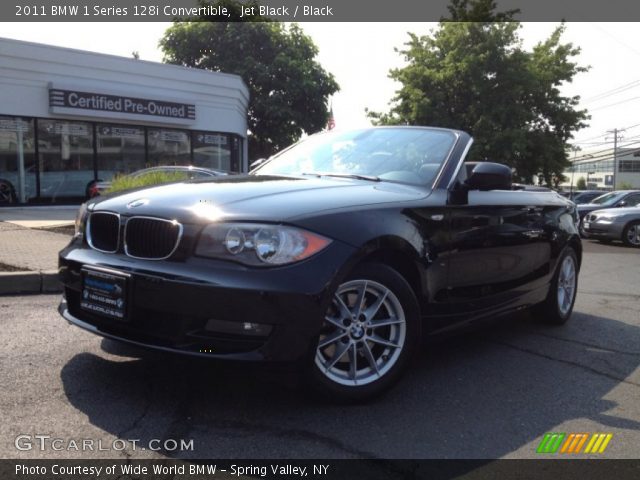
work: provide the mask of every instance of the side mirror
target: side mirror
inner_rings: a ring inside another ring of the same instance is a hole
[[[251,163],[249,166],[249,170],[251,171],[263,164],[263,163],[267,161],[267,159],[265,158],[259,158]]]
[[[623,200],[619,202],[617,206],[620,207],[625,207],[627,206],[627,202],[624,200]]]
[[[483,191],[492,190],[511,190],[512,184],[512,175],[510,167],[501,164],[489,162],[479,162],[473,169],[470,175],[465,182],[465,184],[469,190],[479,190]]]

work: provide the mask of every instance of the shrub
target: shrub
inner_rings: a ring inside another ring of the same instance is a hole
[[[107,189],[106,193],[110,193],[137,188],[162,184],[183,181],[189,178],[187,172],[150,172],[150,173],[135,177],[133,177],[126,175],[117,175],[112,181],[111,186]]]

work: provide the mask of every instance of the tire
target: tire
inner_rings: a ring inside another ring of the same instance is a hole
[[[577,293],[578,281],[578,265],[576,253],[573,248],[568,247],[561,255],[558,261],[557,267],[551,282],[547,298],[541,303],[535,306],[533,310],[534,314],[539,322],[552,325],[562,325],[566,323],[570,317],[574,306]]]
[[[366,263],[356,268],[352,273],[335,291],[322,328],[307,377],[311,388],[331,401],[343,403],[360,402],[379,395],[398,381],[410,362],[420,343],[421,327],[418,303],[411,287],[399,273],[388,266],[377,263]],[[363,312],[358,304],[365,307]]]
[[[580,220],[578,228],[579,234],[581,238],[589,238],[589,236],[586,232],[583,227],[583,224],[584,218]]]
[[[640,221],[633,221],[626,225],[623,231],[622,240],[625,245],[636,248],[640,248]]]
[[[16,203],[17,199],[14,187],[8,180],[0,179],[0,205],[12,204]]]

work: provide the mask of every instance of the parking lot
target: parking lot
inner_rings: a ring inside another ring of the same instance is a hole
[[[535,450],[546,432],[606,432],[614,435],[605,453],[596,456],[608,458],[639,458],[640,447],[640,252],[620,245],[605,245],[584,241],[585,251],[576,306],[572,320],[564,327],[540,326],[527,314],[512,317],[485,329],[429,345],[399,385],[379,400],[365,405],[345,406],[327,405],[302,392],[298,376],[281,369],[220,365],[165,355],[137,356],[137,352],[67,325],[57,314],[58,295],[0,297],[0,408],[3,420],[0,426],[0,456],[6,458],[114,458],[120,455],[136,458],[487,458],[537,458]],[[64,439],[59,450],[32,441],[32,449],[16,448],[17,437],[43,435]],[[169,447],[158,451],[127,448],[123,453],[110,450],[118,439]],[[86,453],[68,447],[70,439],[100,441],[103,449]],[[193,449],[175,451],[167,440],[192,441]]]

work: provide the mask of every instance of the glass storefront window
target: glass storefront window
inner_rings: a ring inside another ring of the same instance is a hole
[[[622,172],[640,172],[640,160],[620,160],[619,167],[619,171]]]
[[[149,162],[152,166],[159,165],[191,165],[191,154],[190,139],[187,131],[152,128],[148,128],[148,158]]]
[[[0,116],[0,204],[25,203],[37,195],[35,158],[34,120],[17,117]]]
[[[98,180],[109,181],[117,174],[127,174],[149,166],[145,164],[145,133],[144,128],[135,126],[127,125],[98,124],[96,128],[97,144],[97,172]]]
[[[38,146],[40,174],[40,197],[54,200],[66,197],[86,197],[88,185],[94,180],[93,124],[85,122],[38,119]]]
[[[128,174],[144,168],[160,165],[193,165],[230,172],[239,172],[241,168],[242,138],[236,135],[218,132],[196,131],[129,125],[53,119],[19,117],[0,115],[0,205],[14,203],[73,201],[87,197],[91,186],[95,180],[109,181],[117,174]]]
[[[192,132],[193,156],[193,164],[197,166],[226,171],[230,171],[234,170],[232,163],[231,136],[227,134],[214,133],[208,132]]]

